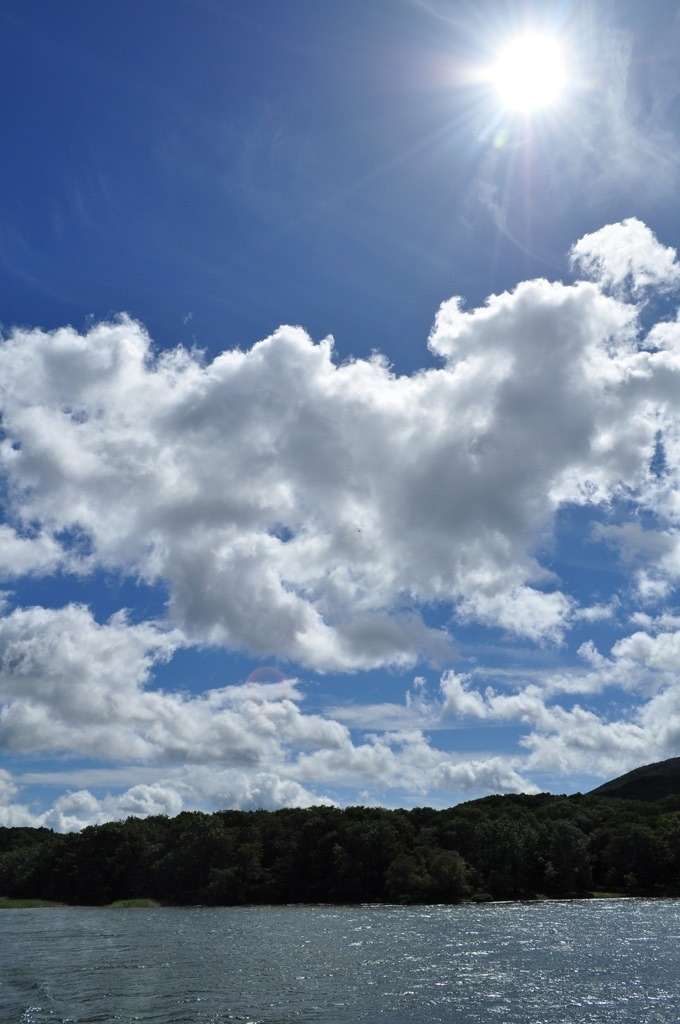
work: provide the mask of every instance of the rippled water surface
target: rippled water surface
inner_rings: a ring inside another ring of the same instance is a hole
[[[4,910],[0,913],[0,1024],[161,1022],[165,1024],[235,1022],[347,1024],[351,1022],[423,1022],[461,1024],[592,1024],[677,1024],[680,1019],[680,901],[615,901],[440,907],[308,907],[129,910],[86,909]]]

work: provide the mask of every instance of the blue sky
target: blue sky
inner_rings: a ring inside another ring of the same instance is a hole
[[[680,754],[680,516],[679,133],[680,4],[672,3],[469,3],[440,0],[267,0],[38,3],[0,0],[0,101],[5,143],[0,172],[0,458],[2,513],[0,528],[0,822],[69,829],[131,814],[339,803],[445,806],[490,792],[583,791],[639,764]],[[563,74],[549,103],[549,82],[538,77],[519,107],[496,72],[507,45],[527,37],[558,48]]]

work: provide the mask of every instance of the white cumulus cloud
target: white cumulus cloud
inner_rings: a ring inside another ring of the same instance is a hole
[[[55,799],[47,819],[62,829],[114,815],[161,813],[222,802],[241,807],[307,806],[347,786],[389,801],[389,793],[471,792],[488,787],[532,790],[535,773],[597,771],[671,751],[678,741],[677,626],[669,601],[680,575],[680,320],[664,316],[649,328],[649,297],[666,297],[680,282],[676,254],[633,217],[581,238],[571,260],[590,280],[572,283],[529,280],[469,311],[460,297],[441,304],[428,341],[440,365],[409,376],[396,376],[382,357],[339,362],[330,338],[316,343],[299,327],[282,327],[247,350],[229,349],[211,360],[182,348],[158,353],[141,325],[126,317],[79,331],[14,329],[0,343],[0,456],[5,520],[0,536],[0,738],[3,748],[17,756],[91,758],[153,768],[157,776],[108,794],[86,783]],[[102,622],[86,604],[24,608],[9,588],[57,573],[72,586],[111,576],[160,586],[169,599],[161,621],[134,621],[122,611]],[[304,712],[304,671],[343,672],[386,667],[408,668],[420,661],[442,666],[439,695],[429,698],[420,679],[406,701]],[[504,638],[555,651],[578,628],[580,663],[479,689],[484,670],[454,671],[456,631],[472,626],[496,629]],[[580,600],[561,577],[550,555],[560,516],[579,506],[599,513],[589,539],[603,542],[628,582],[627,593]],[[161,668],[181,649],[205,645],[285,660],[303,670],[292,681],[162,689]],[[517,727],[520,740],[508,755],[436,747],[436,732],[470,720]],[[5,821],[37,820],[14,780],[5,776],[0,799]],[[585,633],[603,623],[619,627],[625,601],[637,630],[601,650]],[[635,696],[626,714],[605,713],[591,701],[609,692]]]
[[[495,625],[534,640],[560,640],[575,608],[535,552],[552,531],[556,510],[570,503],[609,502],[624,488],[652,494],[648,467],[660,430],[676,445],[680,338],[666,335],[663,349],[639,349],[636,305],[604,294],[600,282],[569,285],[538,280],[524,283],[468,313],[456,298],[441,306],[428,343],[446,365],[408,377],[395,377],[380,358],[337,364],[329,338],[316,345],[300,328],[284,327],[246,351],[229,350],[210,362],[182,349],[156,354],[142,326],[128,319],[97,325],[83,335],[69,328],[50,333],[16,329],[0,344],[0,396],[5,434],[0,450],[13,519],[34,534],[3,534],[6,572],[107,569],[168,586],[172,621],[189,639],[283,657],[318,670],[340,670],[410,664],[423,655],[441,661],[450,654],[450,637],[425,625],[420,611],[425,603],[447,603],[462,620]],[[573,250],[589,270],[596,262],[605,284],[631,274],[634,282],[667,286],[675,282],[677,263],[644,226],[630,220],[583,239]]]

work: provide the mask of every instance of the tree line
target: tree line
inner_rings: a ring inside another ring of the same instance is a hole
[[[652,803],[586,795],[563,797],[543,794],[492,796],[441,810],[422,807],[410,810],[361,807],[202,812],[183,812],[175,817],[135,818],[88,827],[77,833],[57,834],[46,828],[0,828],[0,896],[16,898],[37,898],[69,904],[104,905],[120,900],[145,898],[176,905],[204,904],[221,905],[294,903],[424,902],[445,903],[473,900],[581,896],[603,891],[633,895],[680,895],[680,797],[674,796]]]

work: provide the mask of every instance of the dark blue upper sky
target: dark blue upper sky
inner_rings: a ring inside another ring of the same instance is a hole
[[[465,68],[488,59],[499,38],[529,17],[525,5],[452,3],[433,5],[376,0],[323,4],[307,0],[247,3],[155,2],[45,4],[2,2],[0,82],[6,157],[0,170],[2,189],[2,321],[54,327],[126,311],[146,324],[158,346],[195,342],[212,352],[261,339],[282,322],[301,323],[315,339],[332,332],[343,356],[381,348],[401,371],[423,365],[423,344],[438,303],[455,291],[474,304],[528,276],[564,274],[564,253],[581,234],[634,213],[657,231],[668,223],[668,198],[622,172],[618,181],[597,181],[610,159],[626,160],[626,153],[609,153],[599,134],[585,140],[586,148],[603,144],[590,174],[582,174],[572,138],[591,129],[587,123],[517,127],[505,148],[489,145],[498,117],[485,90],[464,80]],[[573,32],[584,65],[580,76],[597,84],[576,99],[587,109],[617,84],[601,80],[611,69],[618,35],[628,33],[632,50],[628,73],[662,78],[664,60],[675,69],[674,4],[655,4],[653,19],[636,4],[538,5],[541,17]],[[498,217],[483,216],[481,187],[499,203]],[[582,109],[576,117],[595,121],[598,114]],[[648,97],[627,98],[633,110]]]

